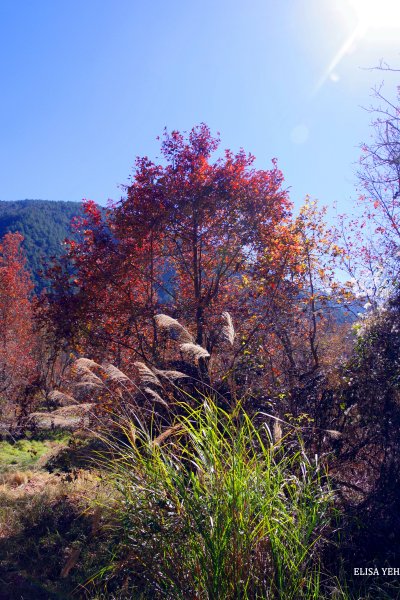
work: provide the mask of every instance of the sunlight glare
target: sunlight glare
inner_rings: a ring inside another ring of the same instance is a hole
[[[347,0],[347,6],[352,12],[352,19],[355,23],[350,34],[340,47],[315,87],[313,93],[317,92],[328,79],[334,82],[336,81],[332,76],[334,71],[346,55],[362,40],[371,41],[378,38],[382,40],[391,37],[390,30],[400,31],[400,0]]]
[[[400,0],[349,0],[358,20],[359,24],[367,30],[372,29],[385,29],[400,28]]]

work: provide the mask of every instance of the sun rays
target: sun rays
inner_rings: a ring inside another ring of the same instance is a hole
[[[350,34],[345,40],[326,68],[315,86],[314,93],[318,91],[329,78],[336,83],[340,77],[334,72],[348,53],[362,40],[369,37],[370,33],[376,37],[377,33],[383,40],[387,35],[389,30],[399,30],[400,35],[400,0],[355,0],[347,0],[349,12],[349,16],[355,24]]]

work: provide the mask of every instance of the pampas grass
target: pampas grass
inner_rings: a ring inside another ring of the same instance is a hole
[[[193,343],[185,343],[180,345],[180,349],[184,355],[185,355],[196,364],[198,364],[199,360],[203,358],[207,358],[211,356],[210,355],[207,350],[206,350],[201,346],[197,344]]]
[[[119,383],[124,383],[130,381],[129,377],[119,369],[113,365],[109,363],[102,363],[101,367],[102,369],[110,380]]]
[[[95,388],[100,389],[104,387],[104,384],[100,377],[88,370],[87,372],[83,373],[80,377],[80,381],[74,385],[78,387],[85,388]]]
[[[187,378],[188,378],[188,375],[179,371],[173,370],[164,370],[154,369],[154,373],[155,373],[160,376],[165,378],[170,381],[174,381],[178,379]]]
[[[75,361],[75,366],[78,371],[88,372],[86,371],[95,368],[100,368],[100,365],[91,359],[85,357],[81,357]]]
[[[222,318],[224,319],[225,323],[225,324],[222,329],[222,333],[225,339],[232,345],[234,344],[235,338],[235,332],[232,319],[230,314],[226,311],[222,313]]]
[[[104,384],[101,378],[92,371],[93,368],[97,368],[101,369],[100,365],[94,361],[88,358],[83,357],[75,360],[74,366],[80,379],[80,380],[76,385],[83,388],[102,388]]]
[[[73,405],[77,404],[77,400],[72,396],[59,390],[52,390],[48,396],[50,400],[59,404],[69,405]]]
[[[162,387],[161,381],[159,379],[156,375],[145,363],[137,361],[133,364],[137,367],[141,381],[145,384],[152,384],[159,387]]]
[[[159,403],[168,408],[168,404],[163,399],[157,392],[148,387],[146,387],[142,390],[147,394],[150,395],[153,400]]]
[[[194,339],[191,333],[175,319],[167,315],[163,314],[159,314],[154,317],[157,327],[168,332],[171,337],[176,340],[183,343],[188,342],[193,342]]]

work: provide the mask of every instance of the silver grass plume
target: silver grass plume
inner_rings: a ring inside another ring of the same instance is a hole
[[[193,360],[197,364],[200,358],[207,358],[211,355],[203,347],[197,344],[193,343],[185,343],[180,345],[180,349],[183,353],[187,355],[189,359]]]
[[[104,384],[102,380],[96,375],[90,371],[88,371],[82,375],[80,380],[76,385],[76,387],[85,387],[100,388],[104,387]]]
[[[222,317],[225,321],[225,325],[223,327],[222,332],[226,340],[232,345],[234,344],[235,336],[235,331],[230,313],[226,311],[222,313]]]
[[[119,383],[130,381],[128,376],[119,369],[113,365],[109,363],[104,363],[100,366],[110,380]]]
[[[83,357],[78,359],[75,362],[75,367],[79,370],[85,371],[93,368],[100,367],[100,365],[91,359]]]
[[[162,387],[162,385],[160,381],[154,372],[142,362],[136,362],[133,364],[137,367],[141,381],[146,384],[152,384],[157,386]]]
[[[77,403],[76,399],[72,396],[66,393],[62,392],[58,390],[52,390],[49,395],[49,399],[56,402],[60,403],[64,403],[73,405]]]
[[[186,342],[193,342],[194,339],[191,333],[175,319],[164,314],[159,314],[154,317],[156,324],[159,329],[164,329],[170,334],[171,338],[183,343]]]
[[[189,376],[179,371],[173,370],[162,370],[154,369],[154,373],[171,381],[182,378],[186,378]]]
[[[341,432],[340,432],[336,430],[325,430],[326,432],[331,438],[336,440],[337,439],[341,438],[342,436]]]
[[[282,439],[282,427],[279,421],[275,419],[273,427],[273,440],[276,445],[279,445]]]
[[[80,378],[80,382],[75,385],[82,387],[86,386],[89,387],[103,387],[104,385],[103,381],[96,374],[92,372],[91,368],[100,368],[99,364],[92,360],[87,358],[80,358],[75,361],[75,367]]]
[[[166,407],[168,407],[168,405],[157,392],[148,387],[145,387],[143,391],[148,394],[153,398],[153,400],[165,406]]]

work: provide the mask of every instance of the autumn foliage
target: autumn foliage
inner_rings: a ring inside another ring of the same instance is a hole
[[[204,125],[191,132],[188,140],[176,132],[164,137],[161,150],[167,166],[157,165],[146,158],[137,159],[132,183],[126,189],[127,197],[108,212],[105,221],[92,201],[85,204],[86,218],[80,223],[85,240],[80,244],[70,243],[70,255],[78,269],[77,284],[92,309],[103,316],[103,326],[112,339],[133,347],[138,342],[142,354],[155,353],[154,338],[145,324],[155,315],[156,307],[168,305],[170,312],[195,322],[197,343],[211,343],[212,320],[226,303],[235,304],[242,277],[252,272],[262,254],[281,241],[280,228],[289,213],[290,206],[286,192],[282,190],[282,175],[274,164],[272,171],[257,171],[252,168],[253,158],[242,151],[235,155],[228,151],[212,165],[210,158],[219,145]],[[273,265],[275,273],[280,265]]]
[[[27,387],[31,384],[36,372],[35,347],[35,336],[33,328],[33,313],[31,301],[31,297],[33,286],[29,273],[26,268],[26,262],[21,246],[24,237],[18,233],[10,233],[5,235],[0,244],[0,397],[12,404],[20,399]]]
[[[238,441],[236,426],[246,419],[260,420],[262,426],[254,445],[248,432],[243,438],[244,473],[254,478],[248,464],[248,447],[270,448],[271,457],[284,457],[284,447],[301,462],[290,462],[288,483],[298,476],[303,495],[305,449],[315,460],[318,491],[326,484],[326,466],[346,516],[357,516],[366,509],[371,532],[389,509],[385,532],[393,528],[393,515],[399,496],[396,486],[400,452],[396,438],[399,421],[398,347],[399,313],[398,294],[379,312],[378,286],[370,291],[358,274],[374,272],[377,256],[387,257],[391,275],[396,267],[398,203],[397,180],[384,181],[361,219],[340,219],[337,227],[327,225],[326,210],[307,197],[296,215],[275,159],[268,170],[256,169],[253,155],[220,149],[218,140],[204,123],[187,133],[163,132],[159,162],[138,157],[122,199],[102,210],[92,199],[83,202],[83,215],[73,221],[74,239],[66,240],[64,255],[48,268],[49,287],[40,299],[32,300],[32,284],[26,268],[19,234],[6,234],[0,246],[0,398],[9,413],[25,418],[35,400],[40,410],[23,424],[34,429],[34,419],[52,418],[83,407],[96,424],[106,425],[107,433],[117,430],[113,451],[120,448],[122,438],[132,447],[142,474],[145,444],[158,458],[163,447],[177,449],[176,439],[182,438],[182,451],[189,470],[180,483],[187,499],[187,477],[193,482],[193,459],[187,460],[188,439],[211,406],[218,448],[232,436],[220,426],[228,416],[234,427],[234,444],[227,443],[228,454]],[[352,526],[347,525],[350,559],[354,546],[365,547],[365,560],[374,555],[375,538],[369,530],[370,548]],[[346,312],[369,299],[376,316],[352,326]],[[390,164],[376,164],[375,146],[370,146],[367,162],[384,177]],[[378,250],[367,243],[364,228],[382,235]],[[259,553],[264,575],[270,546]],[[128,459],[129,472],[122,474],[131,492],[132,462]],[[372,171],[366,171],[365,189],[371,194]],[[140,510],[130,511],[147,534]],[[338,278],[338,267],[344,268],[354,281]],[[207,480],[205,467],[197,470],[201,485]],[[289,498],[290,483],[275,498]],[[278,536],[286,553],[287,530]],[[153,565],[156,548],[146,546]],[[259,496],[269,510],[268,494]],[[203,490],[199,502],[199,515],[204,507]],[[235,525],[236,508],[227,521]],[[182,422],[194,429],[183,434]],[[232,527],[233,539],[237,543],[237,526]],[[149,498],[146,483],[144,501],[147,507]],[[230,493],[218,491],[221,497],[230,499]],[[262,538],[270,545],[270,530]],[[238,573],[248,563],[237,562]],[[303,589],[305,577],[295,581]],[[182,539],[179,533],[177,547],[181,551]],[[253,560],[253,548],[247,558]]]
[[[334,245],[317,206],[307,201],[298,219],[292,217],[292,204],[284,187],[283,176],[274,160],[269,171],[254,168],[254,157],[241,150],[235,154],[228,150],[212,160],[219,147],[219,139],[212,136],[207,126],[202,123],[186,136],[178,132],[165,133],[161,142],[162,163],[156,164],[146,157],[137,159],[131,180],[121,201],[102,212],[92,200],[84,203],[85,216],[74,223],[81,241],[70,241],[64,262],[53,269],[53,296],[50,303],[61,334],[69,337],[78,352],[113,361],[128,368],[138,359],[156,364],[167,355],[173,360],[179,360],[168,340],[156,331],[154,315],[166,313],[191,327],[195,342],[212,354],[221,343],[221,315],[226,309],[240,326],[242,340],[235,358],[251,373],[263,372],[258,383],[266,388],[296,387],[301,377],[312,374],[319,367],[318,338],[325,325],[321,309],[337,293],[332,285]]]

